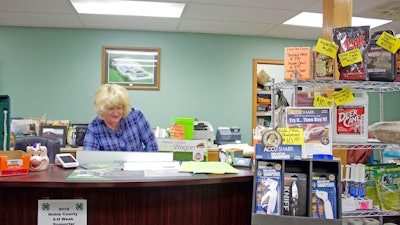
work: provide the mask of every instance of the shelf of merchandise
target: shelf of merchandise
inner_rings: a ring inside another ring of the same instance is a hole
[[[256,125],[270,126],[269,125],[271,121],[272,112],[271,109],[271,103],[263,103],[257,102],[256,123]],[[263,89],[259,88],[257,90],[257,97],[259,94],[264,95],[269,95],[271,94],[271,90],[270,86],[272,86],[268,83],[264,85]],[[259,107],[262,107],[267,109],[265,110],[260,110]],[[264,121],[262,122],[259,121]]]
[[[324,81],[303,81],[296,80],[273,83],[271,87],[273,91],[283,89],[293,88],[296,93],[297,87],[308,88],[312,90],[312,88],[341,88],[362,89],[368,92],[378,92],[380,95],[380,118],[383,122],[383,93],[400,91],[400,82],[389,82],[367,81],[348,81],[344,80]],[[400,148],[400,144],[390,143],[384,143],[374,140],[370,140],[366,143],[333,143],[332,148],[335,150],[345,149],[350,150],[371,149],[383,151],[384,150],[396,150]],[[400,212],[387,210],[386,211],[378,210],[354,210],[356,211],[342,212],[341,218],[344,219],[348,218],[361,217],[363,218],[368,217],[379,217],[382,222],[382,217],[389,216],[400,216]],[[272,105],[272,109],[274,109],[274,105]]]

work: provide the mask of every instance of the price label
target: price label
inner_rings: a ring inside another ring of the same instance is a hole
[[[341,53],[338,55],[339,59],[340,62],[343,67],[349,66],[350,65],[355,64],[362,61],[362,56],[360,51],[361,50],[357,48],[346,52]]]
[[[386,32],[383,32],[378,39],[376,43],[377,45],[394,54],[396,53],[400,46],[400,39]]]
[[[304,145],[304,139],[303,128],[278,128],[278,132],[281,134],[282,138],[282,144],[285,145]]]
[[[319,95],[315,95],[314,98],[313,106],[316,107],[331,107],[333,104],[333,100],[323,96]]]
[[[341,105],[346,104],[346,103],[354,100],[354,96],[352,92],[349,88],[343,88],[345,89],[336,92],[332,94],[335,103],[337,106]]]
[[[324,39],[320,38],[319,38],[316,45],[315,51],[330,57],[333,58],[335,58],[339,47],[338,46],[338,45],[334,43]]]

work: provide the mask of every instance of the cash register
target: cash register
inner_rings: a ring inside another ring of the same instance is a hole
[[[241,142],[241,137],[240,128],[238,127],[220,127],[217,129],[216,136],[216,141],[217,145],[232,144],[240,144]]]

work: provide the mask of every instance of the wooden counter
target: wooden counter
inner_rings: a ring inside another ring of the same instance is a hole
[[[2,204],[0,211],[1,224],[37,224],[38,200],[43,198],[58,199],[66,199],[81,198],[87,200],[88,208],[88,216],[87,220],[89,225],[123,225],[128,224],[151,225],[164,224],[179,225],[214,224],[247,225],[251,224],[252,205],[253,173],[249,170],[240,170],[240,174],[210,175],[203,179],[165,180],[125,181],[68,182],[64,181],[72,171],[51,165],[48,171],[31,172],[27,175],[4,177],[0,177],[0,200]]]

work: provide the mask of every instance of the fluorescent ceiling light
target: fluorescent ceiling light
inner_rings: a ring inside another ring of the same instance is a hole
[[[304,26],[314,27],[318,27],[322,28],[323,22],[323,15],[319,13],[302,12],[294,17],[284,22],[283,24],[289,25]],[[368,26],[369,24],[370,28],[372,28],[380,26],[384,24],[392,22],[392,20],[373,19],[369,18],[356,17],[352,17],[352,26]]]
[[[116,15],[138,16],[157,17],[180,18],[181,15],[185,6],[184,3],[155,2],[136,1],[121,0],[70,0],[70,1],[78,13],[83,14],[93,14]]]

